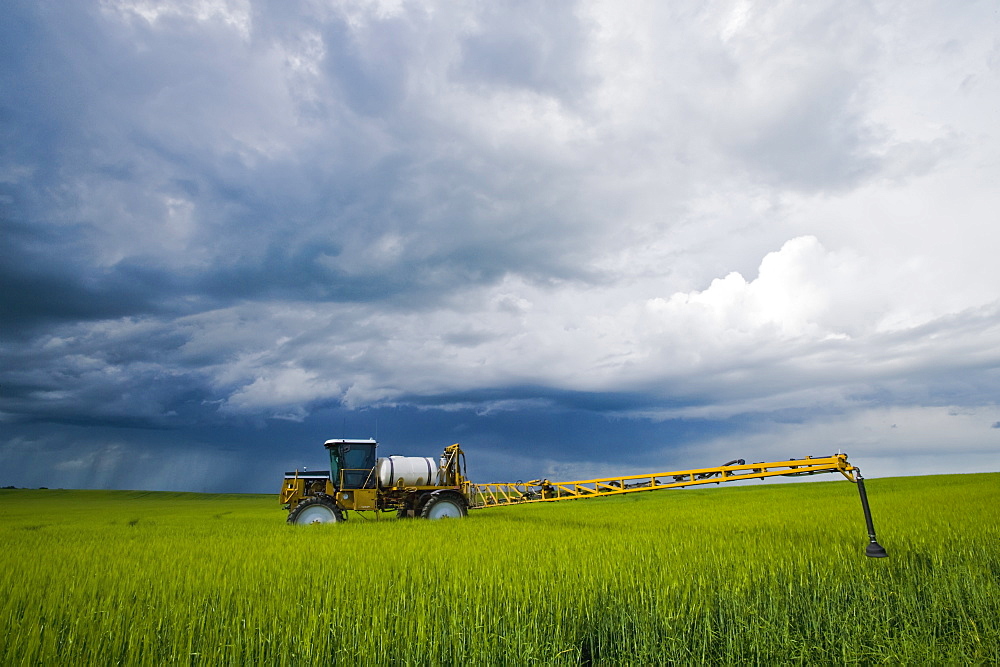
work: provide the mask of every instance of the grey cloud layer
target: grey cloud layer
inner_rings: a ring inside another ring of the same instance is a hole
[[[492,412],[550,405],[665,419],[839,410],[887,405],[996,407],[997,271],[989,260],[997,198],[986,172],[997,169],[997,141],[990,116],[1000,57],[987,29],[990,8],[849,3],[756,6],[745,2],[618,7],[609,3],[448,4],[168,2],[116,0],[98,4],[14,3],[1,31],[0,168],[1,412],[6,420],[173,428],[263,417],[300,421],[324,406],[407,405]]]

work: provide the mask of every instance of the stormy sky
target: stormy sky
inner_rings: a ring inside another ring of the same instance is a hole
[[[1000,470],[1000,15],[995,2],[461,2],[186,0],[10,0],[0,28],[0,485],[275,492],[285,468],[322,466],[326,437],[378,437],[386,454],[437,455],[446,444],[463,442],[476,481],[619,474],[847,451],[868,476]]]

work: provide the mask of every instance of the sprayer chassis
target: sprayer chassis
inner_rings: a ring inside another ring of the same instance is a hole
[[[350,468],[342,464],[347,457],[343,454],[353,448],[371,448],[370,461],[375,464],[374,454],[377,443],[373,440],[329,440],[324,444],[330,451],[333,471],[293,472],[286,473],[279,500],[292,514],[300,504],[311,498],[322,498],[337,506],[342,511],[374,511],[377,517],[383,512],[394,511],[401,517],[418,516],[423,507],[433,498],[449,493],[456,503],[461,498],[462,514],[469,505],[470,486],[464,475],[465,463],[464,455],[458,443],[445,448],[436,477],[440,484],[419,484],[381,485],[376,472],[376,467]]]

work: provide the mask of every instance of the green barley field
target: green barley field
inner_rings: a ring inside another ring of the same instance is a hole
[[[70,664],[471,665],[617,665],[735,663],[998,664],[1000,656],[1000,473],[867,480],[878,535],[891,558],[867,559],[862,553],[867,540],[856,487],[845,480],[667,491],[621,497],[478,510],[466,520],[366,520],[354,514],[345,525],[288,527],[275,496],[44,490],[0,490],[0,665]]]

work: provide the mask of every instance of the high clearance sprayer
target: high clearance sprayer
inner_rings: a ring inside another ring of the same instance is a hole
[[[347,511],[392,512],[400,518],[420,517],[432,519],[465,517],[470,509],[610,496],[759,478],[839,473],[857,485],[870,541],[865,549],[868,557],[886,557],[887,553],[877,541],[861,470],[848,462],[846,454],[747,464],[742,458],[716,467],[555,483],[545,479],[526,482],[477,484],[467,480],[464,453],[458,443],[446,447],[441,458],[392,456],[376,458],[376,440],[330,439],[324,445],[329,451],[331,469],[327,471],[295,471],[286,473],[279,500],[289,512],[288,524],[334,523],[346,520]]]

